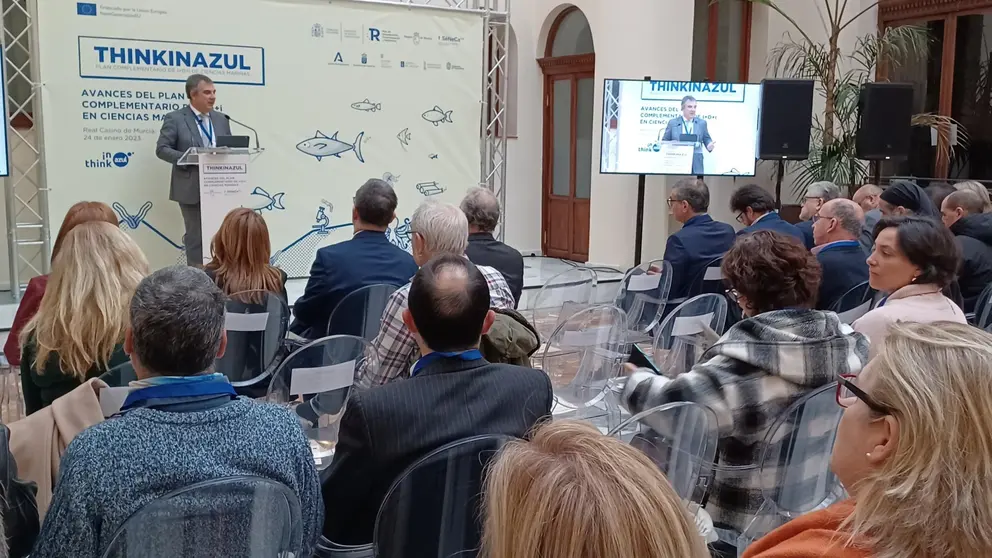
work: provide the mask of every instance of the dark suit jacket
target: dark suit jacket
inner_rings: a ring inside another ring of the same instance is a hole
[[[180,158],[190,147],[204,147],[195,114],[190,106],[165,114],[156,148],[156,157],[173,165],[170,184],[170,200],[183,204],[192,205],[199,204],[199,180],[198,169],[196,165],[182,166],[176,165]],[[215,137],[221,135],[231,135],[230,123],[224,115],[217,111],[211,111],[209,115]]]
[[[716,258],[722,257],[731,246],[736,238],[734,229],[728,224],[713,220],[708,214],[701,214],[687,220],[682,229],[669,237],[665,249],[664,260],[672,264],[673,274],[669,299],[686,297],[693,281],[701,273],[706,264]]]
[[[501,273],[506,281],[514,298],[515,306],[519,303],[523,287],[524,271],[523,258],[519,251],[495,239],[491,233],[474,233],[469,235],[469,242],[466,253],[470,261],[477,265],[492,267]]]
[[[414,461],[429,452],[451,442],[477,435],[498,434],[524,438],[537,422],[549,416],[552,403],[552,388],[548,376],[541,371],[504,364],[490,364],[484,360],[468,361],[444,359],[429,364],[414,377],[366,390],[353,392],[341,422],[335,455],[323,487],[326,514],[324,535],[339,544],[365,544],[372,541],[375,520],[381,503],[392,482]]]
[[[775,212],[770,212],[755,223],[738,232],[738,236],[760,230],[769,230],[783,234],[793,236],[805,244],[804,235],[797,227],[783,220],[779,214]]]
[[[811,250],[815,246],[815,242],[813,234],[813,221],[811,220],[798,222],[795,226],[802,234],[804,243],[807,249]]]
[[[856,286],[867,281],[869,277],[868,268],[865,255],[859,241],[843,241],[826,246],[816,254],[822,269],[822,279],[816,309],[830,310],[832,305],[845,293]]]
[[[321,338],[325,332],[330,315],[343,297],[360,288],[376,284],[406,285],[419,269],[411,255],[390,243],[384,233],[372,231],[361,231],[350,240],[318,249],[304,293],[294,304],[294,314],[296,321],[290,329],[301,336],[313,327]]]

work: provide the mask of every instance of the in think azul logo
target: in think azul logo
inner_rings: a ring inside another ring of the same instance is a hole
[[[77,15],[84,16],[97,16],[97,3],[77,2],[76,6],[77,8]]]
[[[85,160],[85,168],[125,168],[129,163],[131,157],[135,154],[132,152],[102,152],[98,158]]]

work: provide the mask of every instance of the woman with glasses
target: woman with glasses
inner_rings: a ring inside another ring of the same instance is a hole
[[[965,315],[958,305],[941,292],[955,280],[961,259],[960,250],[952,234],[939,221],[918,217],[885,217],[876,225],[874,250],[867,259],[870,286],[877,291],[890,294],[873,309],[852,324],[855,330],[867,336],[871,342],[873,355],[881,345],[891,325],[898,321],[910,321],[924,323],[939,321],[966,323]]]
[[[841,377],[838,403],[845,408],[839,427],[830,465],[852,499],[794,520],[751,545],[744,554],[744,558],[803,558],[862,557],[893,558],[933,556],[963,558],[992,556],[992,417],[987,406],[992,397],[992,335],[974,327],[943,322],[931,324],[895,323],[877,355],[858,378]]]
[[[701,358],[689,372],[670,379],[642,369],[632,373],[626,382],[623,401],[632,414],[671,402],[692,401],[710,407],[716,415],[720,432],[719,462],[725,467],[750,467],[747,473],[729,475],[717,470],[706,507],[717,528],[741,532],[758,510],[763,499],[762,490],[782,476],[766,469],[763,475],[758,469],[768,429],[792,403],[809,392],[835,381],[839,374],[857,374],[867,360],[868,344],[866,339],[841,323],[836,313],[814,310],[821,280],[820,266],[815,258],[798,239],[770,231],[759,231],[740,237],[724,258],[721,266],[730,299],[739,306],[746,318],[731,327]]]

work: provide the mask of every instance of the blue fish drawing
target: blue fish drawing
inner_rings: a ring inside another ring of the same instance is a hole
[[[453,123],[451,116],[454,111],[445,111],[437,105],[434,108],[423,113],[422,118],[431,123],[436,127],[443,123]]]
[[[360,101],[352,104],[351,107],[356,110],[360,111],[371,112],[375,112],[380,111],[382,107],[381,103],[372,102],[367,97],[364,101]]]
[[[254,196],[259,196],[263,198],[268,202],[263,205],[258,207],[254,207],[253,210],[260,213],[266,210],[272,211],[275,210],[285,210],[285,207],[283,203],[284,192],[282,192],[272,195],[260,187],[255,187],[251,194]]]
[[[361,150],[361,143],[364,136],[364,132],[359,133],[353,144],[346,143],[338,139],[338,132],[329,137],[317,130],[314,136],[298,143],[296,148],[304,154],[315,157],[320,162],[322,158],[332,156],[340,158],[341,154],[354,150],[356,157],[361,163],[365,163]]]

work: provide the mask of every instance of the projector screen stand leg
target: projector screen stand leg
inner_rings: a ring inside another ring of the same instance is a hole
[[[645,184],[646,176],[642,174],[638,176],[638,187],[636,213],[635,228],[634,265],[635,267],[641,264],[641,256],[643,237],[644,206],[645,202]]]

